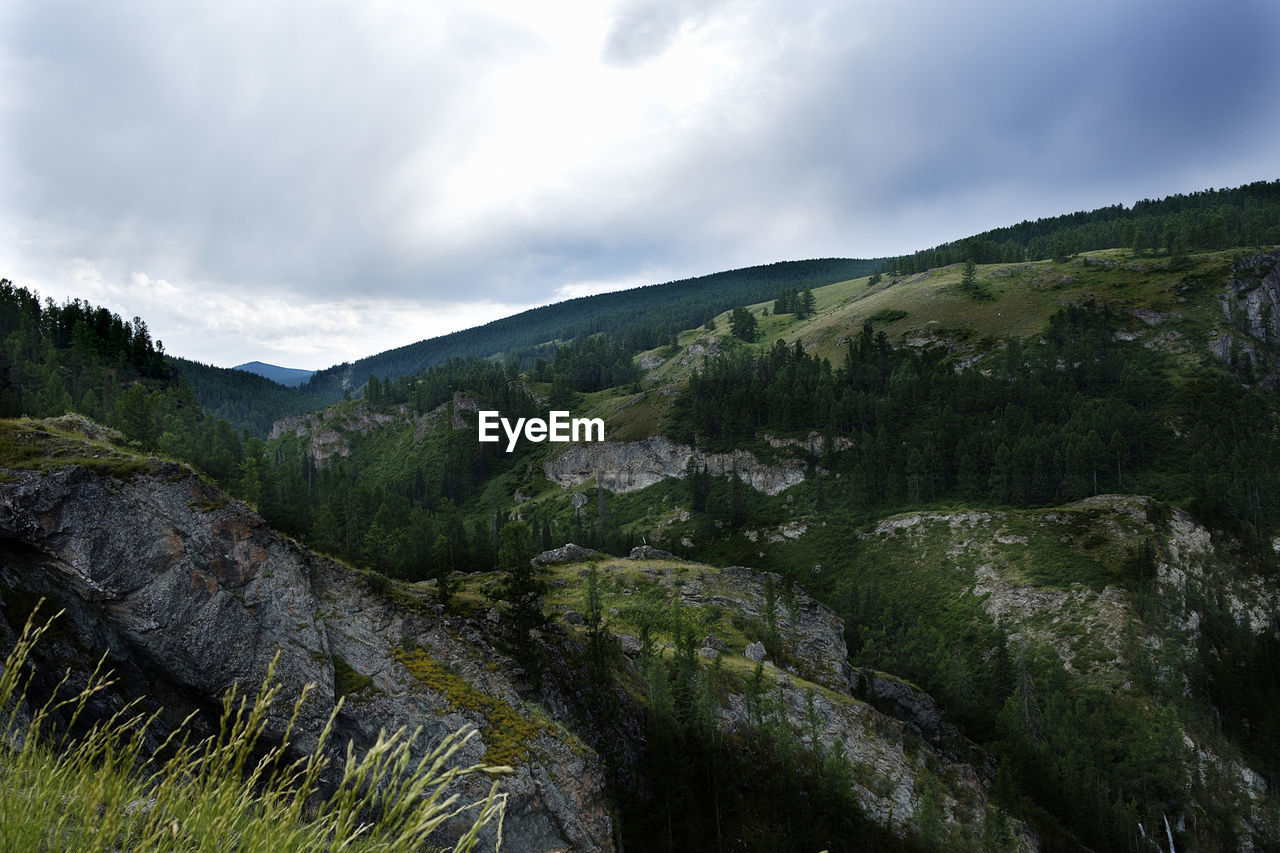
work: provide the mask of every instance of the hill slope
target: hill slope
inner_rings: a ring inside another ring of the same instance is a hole
[[[265,438],[275,420],[323,408],[324,402],[315,396],[300,391],[295,383],[291,386],[259,373],[238,368],[222,368],[171,356],[168,360],[191,389],[201,405],[214,416],[226,419],[238,430],[244,430],[252,435]]]
[[[881,262],[877,260],[825,259],[777,263],[575,299],[530,310],[477,327],[420,342],[317,372],[303,389],[330,401],[340,398],[345,390],[359,388],[369,376],[392,379],[417,373],[453,358],[510,355],[544,344],[609,331],[620,335],[659,339],[685,328],[695,326],[734,305],[759,301],[788,286],[814,287],[871,273]]]
[[[1274,390],[1280,358],[1280,254],[1240,252],[1152,258],[1110,249],[1069,260],[976,266],[972,293],[960,266],[914,275],[842,282],[815,289],[816,311],[806,319],[752,305],[762,336],[752,344],[703,327],[637,357],[641,381],[564,398],[577,414],[604,417],[608,443],[569,445],[523,443],[477,467],[474,410],[495,405],[503,387],[540,411],[558,391],[530,376],[468,387],[465,379],[433,415],[391,401],[347,403],[309,425],[298,423],[274,450],[295,467],[309,455],[329,543],[392,573],[432,578],[457,546],[480,563],[496,558],[500,523],[522,518],[545,543],[570,539],[621,552],[644,541],[705,562],[749,565],[803,584],[846,621],[853,665],[904,674],[935,696],[945,719],[995,755],[1008,786],[1000,806],[1029,822],[1049,849],[1123,849],[1168,814],[1179,846],[1263,846],[1277,840],[1277,802],[1270,782],[1280,746],[1279,697],[1248,673],[1266,673],[1280,642],[1276,588],[1277,482],[1266,460],[1280,455],[1280,403]],[[337,471],[388,485],[385,500],[364,492],[364,526],[341,508],[350,500]],[[469,487],[438,504],[432,483],[467,450]],[[395,529],[407,520],[447,543],[434,551]]]
[[[428,746],[465,722],[480,726],[480,736],[455,761],[513,765],[503,836],[508,849],[524,851],[633,849],[654,849],[661,839],[679,838],[681,849],[704,849],[719,842],[747,849],[906,849],[946,842],[1034,850],[1035,838],[991,800],[992,770],[920,690],[882,673],[848,667],[842,621],[799,588],[774,575],[687,563],[648,549],[617,562],[570,547],[537,558],[548,610],[562,619],[513,644],[509,605],[492,603],[501,574],[457,576],[447,612],[435,587],[398,584],[321,558],[265,527],[257,515],[177,464],[135,455],[105,439],[87,420],[0,422],[0,553],[3,640],[10,641],[38,596],[66,609],[53,642],[37,648],[37,674],[70,670],[78,680],[94,668],[100,649],[121,678],[95,698],[85,713],[94,720],[125,700],[164,709],[149,748],[155,748],[174,722],[195,711],[197,731],[209,730],[216,700],[227,687],[260,684],[273,658],[285,708],[307,682],[315,687],[295,719],[268,718],[267,736],[278,737],[288,723],[303,751],[312,744],[341,696],[330,757],[340,769],[344,743],[367,746],[382,728],[424,726]],[[591,612],[609,614],[604,635],[592,635]],[[625,804],[609,821],[604,796]],[[32,700],[55,682],[40,674]],[[678,802],[663,794],[686,789]]]

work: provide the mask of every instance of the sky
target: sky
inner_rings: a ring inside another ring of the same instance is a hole
[[[252,360],[317,369],[571,297],[787,259],[897,255],[1021,220],[1279,177],[1280,5],[1271,0],[969,0],[543,0],[361,0],[357,2],[6,0],[0,7],[0,275],[58,301],[77,297],[144,321],[168,352],[224,367]]]

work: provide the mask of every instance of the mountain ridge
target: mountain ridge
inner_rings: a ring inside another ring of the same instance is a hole
[[[289,387],[296,387],[306,382],[316,371],[305,369],[289,368],[257,361],[252,361],[243,364],[237,365],[232,369],[253,373]]]
[[[456,357],[512,356],[516,352],[607,330],[623,335],[636,334],[653,339],[698,324],[736,304],[771,297],[776,290],[793,283],[827,283],[870,273],[882,260],[833,259],[778,262],[641,287],[576,298],[528,310],[480,326],[432,338],[318,371],[302,389],[331,401],[340,398],[344,392],[358,390],[370,375],[381,380],[403,377]],[[605,319],[616,314],[626,318],[622,321]]]

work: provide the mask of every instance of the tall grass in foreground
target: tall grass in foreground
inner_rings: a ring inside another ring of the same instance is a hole
[[[410,752],[421,731],[384,733],[364,755],[356,757],[349,743],[341,781],[328,798],[319,797],[317,781],[329,762],[322,754],[338,711],[336,707],[311,754],[289,763],[283,755],[310,684],[295,703],[283,742],[251,760],[280,685],[271,686],[275,662],[253,701],[229,691],[224,698],[220,734],[190,744],[189,717],[169,735],[151,759],[143,755],[145,733],[157,716],[140,714],[135,703],[90,726],[87,734],[73,738],[51,724],[54,712],[70,716],[73,724],[84,713],[88,699],[113,683],[97,670],[85,688],[71,698],[54,698],[28,715],[21,713],[29,680],[20,680],[21,666],[50,623],[37,627],[30,619],[0,672],[0,848],[4,851],[72,850],[399,851],[439,850],[428,839],[448,821],[463,828],[451,851],[475,850],[482,827],[494,822],[499,847],[506,799],[493,780],[479,802],[463,803],[447,789],[465,776],[509,772],[509,768],[448,765],[475,730],[456,733],[415,763]]]

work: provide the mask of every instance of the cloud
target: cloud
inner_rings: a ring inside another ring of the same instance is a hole
[[[469,298],[410,300],[353,295],[345,298],[321,301],[299,293],[264,294],[238,289],[227,290],[197,283],[176,283],[134,272],[123,285],[89,262],[76,261],[61,271],[56,283],[34,282],[24,283],[57,302],[78,297],[103,306],[128,319],[139,315],[147,324],[153,338],[162,342],[169,353],[220,366],[231,366],[253,360],[317,369],[507,316],[534,306]],[[173,346],[175,339],[184,342],[180,350]]]
[[[174,353],[203,352],[229,322],[263,360],[348,359],[347,345],[385,348],[375,333],[329,331],[324,313],[417,335],[448,305],[455,323],[467,323],[494,307],[535,304],[661,271],[663,280],[787,258],[897,254],[1013,221],[1139,198],[1280,177],[1279,115],[1265,107],[1280,80],[1280,62],[1268,43],[1280,11],[1264,0],[1020,4],[1004,0],[836,3],[813,0],[567,0],[545,3],[382,0],[331,4],[222,2],[83,4],[14,0],[0,14],[0,274],[70,292],[76,263],[95,269],[129,316],[144,309],[183,320],[166,342]],[[277,325],[221,318],[223,311],[277,318]]]
[[[605,63],[626,67],[638,65],[661,55],[674,43],[684,30],[698,26],[720,3],[715,0],[629,0],[617,4],[602,54]]]

